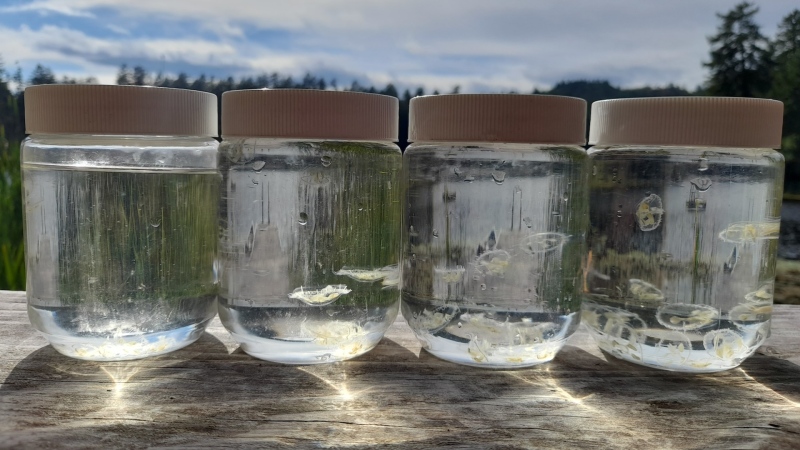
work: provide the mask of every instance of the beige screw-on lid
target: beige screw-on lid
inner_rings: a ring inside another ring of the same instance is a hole
[[[28,87],[25,92],[26,133],[131,135],[184,136],[217,136],[217,100],[215,94],[179,89],[138,86],[91,85],[40,85]]]
[[[415,97],[410,102],[410,117],[409,141],[533,143],[585,145],[586,103],[583,99],[569,97],[541,95],[493,94],[457,94]]]
[[[222,99],[222,136],[227,137],[238,136],[307,139],[396,141],[398,133],[399,103],[397,98],[382,95],[354,92],[291,89],[255,89],[224,92]]]
[[[783,103],[774,100],[747,98],[705,97],[666,97],[608,100],[595,102],[592,106],[589,143],[593,145],[650,145],[761,148],[780,148],[783,116]]]

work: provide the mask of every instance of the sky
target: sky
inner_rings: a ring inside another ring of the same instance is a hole
[[[419,87],[446,92],[458,84],[463,92],[528,92],[535,88],[547,89],[562,80],[603,79],[622,87],[661,86],[671,83],[693,90],[708,76],[701,63],[709,57],[708,38],[720,23],[716,13],[729,11],[739,0],[493,0],[0,0],[0,57],[10,72],[20,66],[27,77],[37,63],[49,67],[58,75],[83,78],[92,76],[102,83],[114,83],[121,64],[140,65],[149,70],[173,75],[183,71],[190,76],[237,77],[275,72],[299,77],[308,72],[348,87],[353,80],[380,88],[391,82],[402,89]],[[761,9],[756,17],[764,33],[772,38],[781,19],[800,6],[797,0],[765,0],[753,2]]]

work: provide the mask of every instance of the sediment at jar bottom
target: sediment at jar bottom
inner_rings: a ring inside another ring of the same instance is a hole
[[[287,364],[316,364],[347,360],[366,353],[376,346],[395,319],[399,309],[399,300],[374,304],[330,304],[319,306],[271,306],[220,297],[219,308],[220,319],[231,334],[241,345],[243,351],[256,358]]]
[[[748,312],[742,312],[742,306],[725,312],[707,305],[697,304],[666,303],[660,306],[634,306],[621,301],[594,298],[584,301],[582,314],[583,322],[601,349],[611,356],[644,366],[679,372],[702,373],[723,371],[737,367],[765,341],[769,333],[771,309],[754,303]]]
[[[114,361],[138,359],[164,354],[185,347],[198,339],[216,313],[216,302],[214,294],[203,297],[177,300],[171,302],[158,300],[147,302],[138,301],[134,304],[123,301],[116,305],[110,302],[96,304],[89,302],[75,305],[50,307],[38,306],[29,302],[28,312],[32,325],[44,335],[55,349],[64,355],[79,359],[98,361]]]
[[[420,300],[404,293],[402,304],[402,314],[425,350],[437,357],[454,363],[485,368],[505,369],[527,367],[551,361],[565,344],[568,338],[575,332],[580,321],[580,312],[565,313],[555,312],[527,311],[523,308],[512,310],[485,305]]]

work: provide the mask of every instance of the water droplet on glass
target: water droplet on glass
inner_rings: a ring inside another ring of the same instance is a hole
[[[705,158],[700,158],[699,161],[699,165],[698,170],[701,171],[706,171],[708,168],[708,160]]]
[[[562,198],[562,199],[564,202],[568,202],[569,198],[569,195],[565,193]]]
[[[623,211],[619,210],[617,212],[617,217],[620,218],[622,217],[622,212]]]
[[[594,177],[597,173],[597,169],[596,166],[593,166],[592,169],[592,174]]]
[[[308,221],[308,216],[305,212],[301,212],[299,215],[298,223],[301,225],[306,225]]]
[[[253,161],[252,167],[254,171],[259,172],[262,170],[266,163],[263,161],[255,161],[254,163]]]
[[[496,170],[491,173],[492,177],[497,184],[501,184],[504,182],[506,174],[502,171]]]
[[[329,167],[332,163],[332,159],[331,157],[326,155],[321,157],[321,164],[325,167]]]
[[[438,238],[439,237],[439,233],[437,229],[433,229],[432,232],[434,238]]]

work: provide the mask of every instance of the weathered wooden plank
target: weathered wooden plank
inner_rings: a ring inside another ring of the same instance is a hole
[[[683,375],[648,369],[604,357],[587,334],[581,329],[551,364],[519,371],[495,371],[458,366],[436,359],[422,350],[401,318],[374,351],[348,362],[317,366],[283,366],[254,359],[241,352],[216,318],[199,342],[174,353],[140,361],[101,363],[73,360],[57,354],[28,324],[23,293],[0,292],[0,448],[86,447],[123,448],[170,447],[256,448],[289,447],[488,448],[800,448],[800,347],[800,307],[776,306],[773,334],[762,349],[738,369],[711,375]]]

